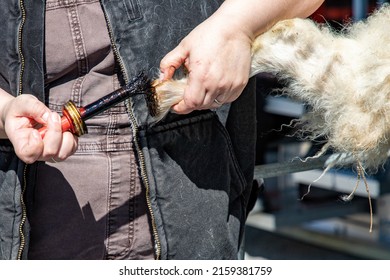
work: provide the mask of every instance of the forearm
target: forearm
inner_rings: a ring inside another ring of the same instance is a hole
[[[232,24],[237,28],[240,28],[249,38],[253,39],[257,36],[266,31],[278,21],[289,18],[300,17],[307,17],[317,10],[324,0],[302,0],[298,1],[294,0],[226,0],[219,9],[212,17],[219,17],[224,18],[229,21],[226,25],[230,28]]]

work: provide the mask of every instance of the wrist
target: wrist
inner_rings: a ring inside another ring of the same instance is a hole
[[[10,102],[15,98],[0,88],[0,138],[8,138],[6,135],[5,130],[5,126],[6,116],[9,106]]]
[[[256,31],[255,24],[253,24],[253,21],[245,11],[250,8],[250,5],[243,5],[242,0],[225,0],[218,10],[213,15],[211,18],[220,22],[220,25],[225,27],[226,33],[230,33],[233,37],[241,34],[248,38],[249,40],[253,40],[256,36]]]

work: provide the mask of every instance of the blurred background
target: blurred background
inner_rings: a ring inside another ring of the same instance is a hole
[[[303,158],[315,154],[319,147],[314,143],[304,142],[288,135],[293,132],[282,126],[305,112],[305,106],[287,98],[273,95],[272,90],[281,86],[273,77],[262,74],[257,77],[257,103],[258,133],[255,177],[264,178],[264,187],[258,197],[255,207],[248,217],[245,238],[245,259],[298,259],[302,260],[311,259],[390,259],[390,166],[367,178],[370,196],[363,181],[360,183],[352,200],[348,202],[341,198],[351,193],[357,183],[357,173],[352,168],[331,170],[321,177],[324,162],[329,155],[306,164],[293,158],[299,157]],[[313,20],[331,25],[334,29],[340,29],[347,23],[364,19],[374,10],[387,1],[356,0],[352,1],[328,0],[311,16]],[[308,190],[310,184],[310,194],[301,199]],[[370,233],[371,223],[373,227]]]

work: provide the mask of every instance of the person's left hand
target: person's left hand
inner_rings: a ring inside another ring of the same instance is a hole
[[[180,114],[185,114],[195,110],[214,108],[221,106],[222,104],[231,102],[238,98],[248,81],[250,69],[251,53],[251,38],[240,28],[238,24],[233,24],[229,19],[219,15],[210,18],[199,25],[181,41],[179,45],[163,58],[160,65],[161,79],[166,80],[172,78],[174,71],[183,65],[188,70],[188,83],[185,90],[183,100],[172,107],[173,111]]]

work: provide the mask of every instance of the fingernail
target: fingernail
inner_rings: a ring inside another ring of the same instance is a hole
[[[53,112],[51,114],[51,119],[54,123],[58,123],[60,122],[60,118],[58,114]]]
[[[45,112],[42,116],[42,121],[43,119],[46,123],[48,120],[50,112],[49,114],[49,112]]]
[[[161,81],[163,81],[165,77],[165,74],[162,72],[160,72],[159,79]]]

